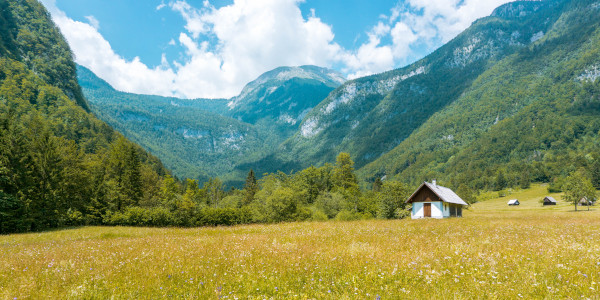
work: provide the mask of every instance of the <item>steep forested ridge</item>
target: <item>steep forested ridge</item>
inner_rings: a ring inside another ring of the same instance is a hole
[[[0,31],[2,35],[0,49],[3,57],[8,57],[19,61],[23,63],[47,84],[57,87],[66,95],[84,109],[89,110],[77,81],[76,66],[72,59],[72,54],[67,43],[60,33],[59,29],[51,22],[49,13],[42,7],[33,1],[18,0],[14,1],[2,0],[0,4],[1,13],[0,22]]]
[[[0,233],[43,229],[83,223],[99,223],[107,210],[117,210],[129,205],[151,202],[158,190],[160,177],[166,173],[160,161],[125,139],[108,126],[89,113],[87,103],[83,97],[77,81],[75,66],[70,49],[44,8],[37,0],[15,1],[0,0],[0,31],[2,35],[0,47]]]
[[[359,168],[376,159],[398,145],[436,113],[462,96],[465,92],[479,76],[504,58],[529,45],[535,35],[546,31],[560,14],[560,3],[538,2],[519,2],[519,17],[514,17],[508,14],[491,16],[476,21],[466,30],[448,43],[421,60],[404,68],[346,82],[306,116],[299,131],[282,146],[282,152],[290,154],[284,159],[300,161],[302,166],[330,161],[340,152],[349,152],[355,160]]]
[[[508,186],[528,186],[529,182],[555,182],[578,168],[586,168],[600,187],[600,153],[598,133],[600,129],[599,106],[600,88],[598,68],[600,64],[600,3],[596,1],[545,1],[536,3],[520,2],[510,3],[496,10],[488,22],[500,19],[528,19],[547,28],[531,37],[531,42],[489,67],[470,84],[456,100],[433,115],[396,148],[360,170],[360,174],[366,178],[385,174],[410,182],[417,182],[427,178],[440,178],[449,182],[454,186],[466,185],[476,189],[501,189]],[[530,15],[523,13],[525,5],[543,5],[540,9]],[[543,13],[543,7],[550,7],[549,13]]]

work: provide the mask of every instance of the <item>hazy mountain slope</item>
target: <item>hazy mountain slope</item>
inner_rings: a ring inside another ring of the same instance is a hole
[[[593,163],[600,158],[598,131],[600,130],[600,85],[598,80],[600,63],[600,1],[568,1],[555,8],[557,17],[552,16],[541,18],[534,14],[529,17],[534,22],[546,25],[548,29],[537,35],[532,43],[489,68],[481,75],[451,104],[435,114],[407,139],[396,148],[359,171],[364,178],[385,175],[391,175],[413,182],[434,178],[444,179],[456,186],[463,184],[476,188],[499,188],[496,181],[500,175],[512,184],[534,180],[547,182],[554,177]],[[517,2],[503,6],[495,11],[494,15],[509,15],[521,19],[522,3]],[[539,2],[545,6],[549,2]]]
[[[177,175],[183,177],[195,178],[205,181],[210,177],[223,176],[232,171],[236,163],[258,157],[268,150],[269,145],[276,144],[278,140],[269,132],[257,130],[253,125],[204,110],[206,108],[215,111],[222,111],[226,106],[226,99],[208,100],[203,99],[187,100],[165,97],[126,93],[117,91],[86,68],[78,66],[79,78],[84,92],[90,103],[93,112],[116,129],[162,159],[166,165]]]
[[[99,222],[108,207],[120,207],[124,203],[145,203],[155,197],[161,176],[167,173],[160,161],[124,138],[103,122],[87,111],[88,107],[76,79],[75,67],[70,49],[43,6],[36,0],[10,1],[0,0],[0,30],[2,34],[0,46],[0,233],[35,230],[78,224],[85,217],[91,222]]]
[[[361,167],[397,146],[435,113],[460,97],[476,78],[503,58],[526,47],[542,32],[546,32],[557,17],[554,13],[560,3],[534,2],[518,2],[507,8],[498,9],[492,16],[478,20],[469,28],[454,39],[425,58],[407,67],[381,74],[349,81],[337,89],[305,117],[299,131],[282,146],[284,160],[295,160],[301,162],[302,166],[330,161],[340,152],[349,152],[355,160],[357,167]],[[512,10],[519,10],[516,15]]]
[[[333,90],[342,84],[345,80],[339,72],[314,66],[302,66],[300,67],[280,67],[263,74],[255,80],[247,84],[239,95],[229,100],[228,105],[230,109],[228,115],[240,120],[250,123],[268,127],[272,130],[276,130],[285,138],[289,137],[293,130],[297,129],[305,115],[325,98]]]
[[[166,97],[133,94],[116,91],[107,83],[93,74],[90,70],[80,66],[78,72],[80,82],[94,112],[116,129],[162,159],[167,167],[173,170],[176,175],[204,180],[218,176],[231,184],[241,185],[245,176],[250,168],[248,163],[261,160],[297,129],[301,119],[312,107],[318,103],[343,80],[338,74],[330,70],[311,66],[295,67],[282,67],[266,73],[247,85],[240,95],[229,100],[217,99],[198,99],[188,100]],[[268,169],[258,169],[259,175]]]

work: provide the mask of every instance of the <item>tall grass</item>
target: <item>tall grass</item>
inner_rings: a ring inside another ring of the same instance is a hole
[[[554,298],[597,297],[600,278],[600,215],[599,210],[572,212],[567,204],[549,208],[537,203],[541,190],[528,197],[517,194],[511,198],[521,197],[522,207],[504,208],[506,197],[479,203],[464,213],[464,217],[441,220],[417,220],[296,223],[189,229],[166,228],[90,227],[35,234],[0,236],[0,299],[44,298],[127,299],[183,298],[196,299],[226,298],[377,298]]]

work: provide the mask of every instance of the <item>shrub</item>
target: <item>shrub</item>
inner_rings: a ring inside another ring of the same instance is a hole
[[[411,212],[410,211],[405,209],[402,209],[398,208],[394,213],[394,218],[397,219],[402,219],[407,218],[411,216]]]
[[[314,221],[327,221],[328,219],[327,215],[323,212],[321,210],[315,209],[312,211],[311,220]]]
[[[231,208],[211,208],[207,207],[202,209],[199,213],[196,223],[197,226],[213,226],[224,225],[226,226],[251,223],[250,222],[252,218],[250,210],[246,208],[237,209]]]
[[[362,214],[352,212],[347,210],[342,210],[336,215],[335,220],[342,221],[346,221],[357,220],[361,219]]]

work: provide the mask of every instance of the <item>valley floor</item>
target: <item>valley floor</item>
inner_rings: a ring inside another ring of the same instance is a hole
[[[190,229],[166,228],[91,227],[41,233],[0,236],[0,299],[52,298],[137,299],[176,298],[204,299],[267,298],[383,298],[562,298],[597,297],[600,286],[600,209],[593,207],[591,211],[574,212],[572,206],[562,203],[554,207],[543,207],[537,201],[544,196],[545,187],[536,186],[532,189],[476,204],[464,213],[464,217],[441,220],[417,220],[295,223]],[[506,201],[518,198],[522,206],[508,208]]]

